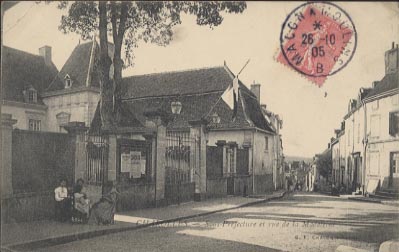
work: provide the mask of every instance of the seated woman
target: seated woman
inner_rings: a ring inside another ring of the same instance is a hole
[[[92,208],[88,222],[88,224],[100,224],[104,225],[113,224],[116,205],[118,192],[112,182],[109,182],[106,187],[106,192],[102,197],[99,202],[95,203]]]
[[[86,215],[87,219],[89,217],[90,203],[89,198],[88,200],[86,196],[83,192],[82,194],[82,187],[81,185],[77,185],[75,188],[74,195],[74,205],[75,209],[82,213]]]

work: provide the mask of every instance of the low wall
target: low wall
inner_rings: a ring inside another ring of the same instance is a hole
[[[1,214],[2,222],[8,223],[9,222],[15,222],[34,221],[36,220],[53,218],[54,216],[55,203],[54,196],[54,192],[50,191],[45,192],[25,193],[16,194],[8,197],[1,198]]]
[[[183,183],[179,184],[165,184],[165,202],[167,205],[176,204],[184,202],[193,201],[194,199],[195,187],[195,183]]]
[[[117,211],[124,211],[154,207],[155,205],[155,184],[151,183],[152,184],[139,184],[119,185],[117,190],[121,193],[118,195],[117,206]]]
[[[206,192],[207,194],[207,198],[215,198],[226,197],[227,195],[227,178],[225,177],[221,177],[223,178],[208,178],[207,181],[207,188]]]
[[[252,194],[252,176],[247,175],[245,176],[240,176],[234,177],[234,195],[239,196],[246,196],[250,194]]]
[[[273,175],[271,174],[264,174],[262,175],[255,175],[254,180],[255,185],[254,188],[254,194],[260,194],[264,193],[271,192],[274,190],[273,179]]]

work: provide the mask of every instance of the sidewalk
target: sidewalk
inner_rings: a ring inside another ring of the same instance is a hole
[[[390,205],[399,207],[399,200],[391,199],[382,199],[366,197],[361,195],[340,195],[340,198],[345,198],[349,200],[365,202],[376,203]]]
[[[63,223],[47,220],[31,222],[6,224],[2,225],[1,240],[2,250],[6,251],[30,249],[66,243],[78,240],[90,238],[103,235],[137,229],[170,222],[177,222],[186,219],[202,216],[233,209],[261,203],[284,196],[285,191],[279,191],[264,196],[255,198],[233,197],[214,199],[198,202],[191,202],[159,208],[144,209],[119,213],[115,215],[115,224],[107,226],[97,226],[77,224]]]

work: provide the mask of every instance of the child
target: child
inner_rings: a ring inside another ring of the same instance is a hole
[[[64,222],[68,220],[69,210],[69,204],[68,191],[66,185],[66,180],[61,178],[60,182],[60,186],[56,188],[54,192],[55,192],[56,210],[56,219],[62,222]]]

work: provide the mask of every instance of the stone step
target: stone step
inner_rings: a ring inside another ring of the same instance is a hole
[[[399,193],[395,192],[388,191],[382,190],[384,191],[377,191],[375,194],[375,195],[380,196],[386,198],[395,199],[399,199]]]
[[[369,196],[369,198],[378,199],[387,200],[389,200],[396,199],[390,196],[376,194],[370,193]]]

